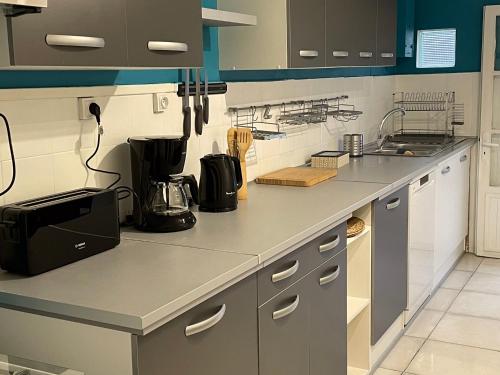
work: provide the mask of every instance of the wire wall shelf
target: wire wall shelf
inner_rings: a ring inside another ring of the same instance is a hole
[[[393,94],[393,98],[394,108],[402,108],[407,112],[407,116],[400,116],[398,119],[394,118],[394,135],[417,135],[421,136],[428,135],[434,137],[440,136],[444,142],[455,135],[455,127],[464,125],[465,121],[465,108],[463,104],[456,103],[456,93],[451,91],[449,92],[397,92]]]
[[[364,113],[356,109],[354,105],[345,103],[350,97],[343,95],[337,97],[331,98],[308,100],[299,100],[282,103],[242,107],[231,107],[227,109],[231,115],[232,127],[244,127],[251,128],[255,139],[262,140],[267,140],[281,138],[285,138],[288,132],[295,128],[298,129],[312,125],[326,123],[329,117],[330,117],[342,122],[348,122],[356,120]]]

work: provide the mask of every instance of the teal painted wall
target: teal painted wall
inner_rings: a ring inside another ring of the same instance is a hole
[[[493,5],[500,4],[500,0],[416,0],[415,15],[415,29],[457,28],[457,47],[456,65],[454,68],[436,69],[416,69],[416,58],[399,58],[396,70],[396,74],[418,74],[441,73],[474,72],[479,72],[481,68],[482,36],[483,14],[483,7],[486,5]]]

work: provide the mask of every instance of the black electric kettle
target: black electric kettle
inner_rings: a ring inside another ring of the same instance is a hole
[[[199,190],[200,203],[199,210],[206,212],[226,212],[236,210],[238,204],[237,191],[242,187],[242,175],[240,162],[238,158],[229,156],[224,154],[211,154],[200,159],[201,167]]]

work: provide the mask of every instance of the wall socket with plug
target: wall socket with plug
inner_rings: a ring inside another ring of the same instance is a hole
[[[90,120],[94,118],[94,116],[90,113],[89,108],[90,104],[95,103],[100,105],[101,110],[101,112],[105,112],[103,106],[99,104],[99,102],[95,99],[97,98],[89,97],[84,97],[82,98],[78,98],[79,119],[82,120]]]

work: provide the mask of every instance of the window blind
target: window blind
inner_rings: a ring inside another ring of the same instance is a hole
[[[418,30],[417,47],[417,68],[447,68],[455,66],[456,56],[456,29],[441,29],[437,30]]]

